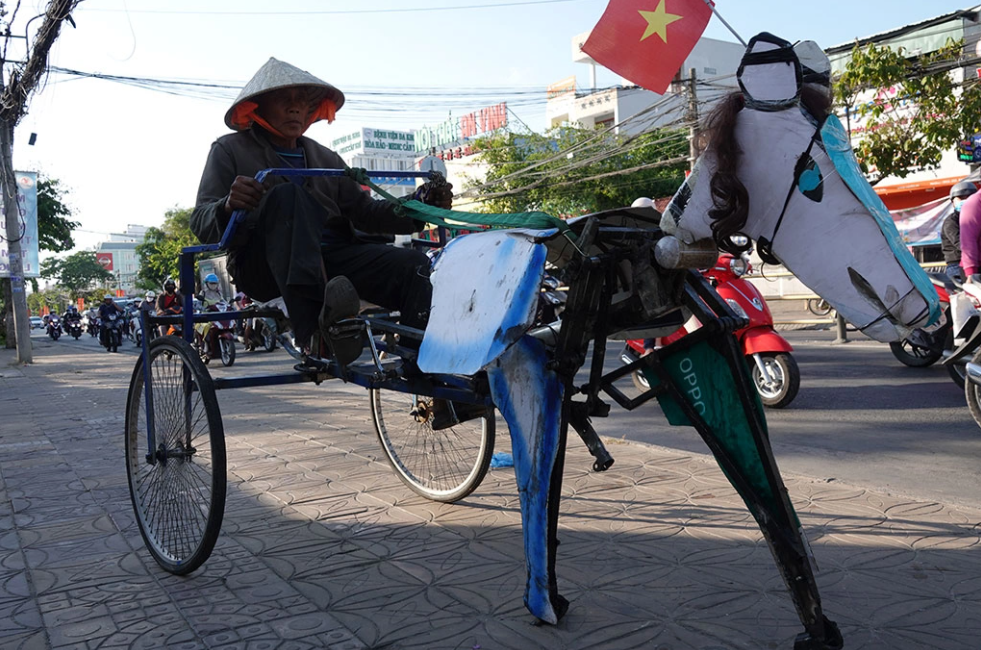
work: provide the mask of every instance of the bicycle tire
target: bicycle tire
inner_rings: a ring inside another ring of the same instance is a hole
[[[125,445],[128,484],[138,526],[147,548],[157,563],[168,572],[184,576],[201,566],[211,554],[220,532],[227,489],[226,460],[222,421],[212,380],[196,352],[188,343],[176,337],[161,337],[149,343],[149,363],[152,380],[153,417],[157,443],[154,464],[148,462],[146,394],[144,388],[144,358],[141,354],[132,374],[126,408]]]
[[[370,388],[371,410],[377,436],[384,452],[395,473],[411,490],[430,500],[449,503],[465,498],[479,486],[486,474],[493,454],[495,434],[495,420],[494,413],[438,431],[432,429],[431,397]]]

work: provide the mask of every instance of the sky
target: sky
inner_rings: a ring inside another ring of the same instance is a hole
[[[75,234],[76,250],[89,249],[130,224],[160,226],[168,209],[193,207],[201,171],[213,139],[228,132],[222,120],[239,89],[270,56],[285,60],[339,87],[348,97],[333,124],[315,123],[306,134],[323,143],[360,127],[413,130],[507,100],[515,116],[537,132],[545,127],[544,87],[575,74],[580,89],[589,88],[589,66],[572,62],[572,37],[593,28],[607,6],[607,0],[380,0],[355,2],[336,0],[208,0],[84,0],[73,16],[78,28],[65,26],[49,57],[50,66],[103,75],[204,82],[215,88],[163,92],[107,80],[52,72],[34,97],[15,133],[14,167],[57,178],[68,190],[67,201],[81,225]],[[974,5],[952,0],[830,0],[812,5],[784,0],[716,0],[716,10],[744,40],[763,30],[793,41],[810,38],[825,48]],[[14,22],[14,33],[24,33],[26,21],[43,9],[43,0],[26,0]],[[713,17],[704,36],[729,41],[737,40],[717,17]],[[600,87],[618,84],[620,77],[601,69],[596,80]],[[27,144],[31,133],[37,134],[35,146]],[[666,0],[668,11],[679,0]]]

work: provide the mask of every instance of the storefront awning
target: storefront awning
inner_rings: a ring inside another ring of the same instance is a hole
[[[948,178],[938,179],[874,187],[876,192],[890,211],[899,210],[920,206],[947,196],[951,187],[956,183],[963,179],[963,177],[952,177]]]

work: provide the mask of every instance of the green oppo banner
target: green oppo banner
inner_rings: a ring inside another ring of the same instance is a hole
[[[728,454],[746,481],[764,503],[775,509],[781,507],[774,497],[774,491],[767,477],[754,436],[746,408],[755,408],[763,425],[762,435],[767,436],[761,402],[756,392],[752,390],[752,400],[747,407],[738,392],[734,371],[744,373],[751,387],[747,369],[740,359],[737,367],[733,368],[725,357],[713,347],[709,341],[703,341],[685,349],[681,349],[661,357],[662,363],[686,401],[701,416],[708,428],[711,436]],[[670,424],[676,426],[693,425],[671,392],[664,392],[658,395],[658,401]],[[644,369],[645,375],[652,386],[660,383],[651,369]],[[753,510],[747,495],[740,493],[745,502]],[[727,473],[730,482],[737,485]]]

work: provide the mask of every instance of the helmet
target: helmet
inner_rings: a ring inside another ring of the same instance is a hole
[[[106,293],[103,298],[103,300],[112,300],[113,296],[111,294],[107,293]]]
[[[951,199],[958,198],[964,199],[976,193],[978,189],[974,183],[967,181],[960,181],[951,188],[949,195]]]
[[[631,203],[631,207],[638,208],[646,207],[649,208],[654,208],[655,204],[653,200],[647,197],[639,197]]]
[[[150,301],[151,301],[155,300],[156,296],[154,292],[152,291],[147,291],[145,295],[145,300]]]
[[[166,279],[163,286],[164,286],[165,290],[168,289],[176,289],[176,284],[174,280],[170,278]]]
[[[215,291],[218,287],[219,281],[217,275],[213,273],[209,273],[204,280],[206,287]]]

